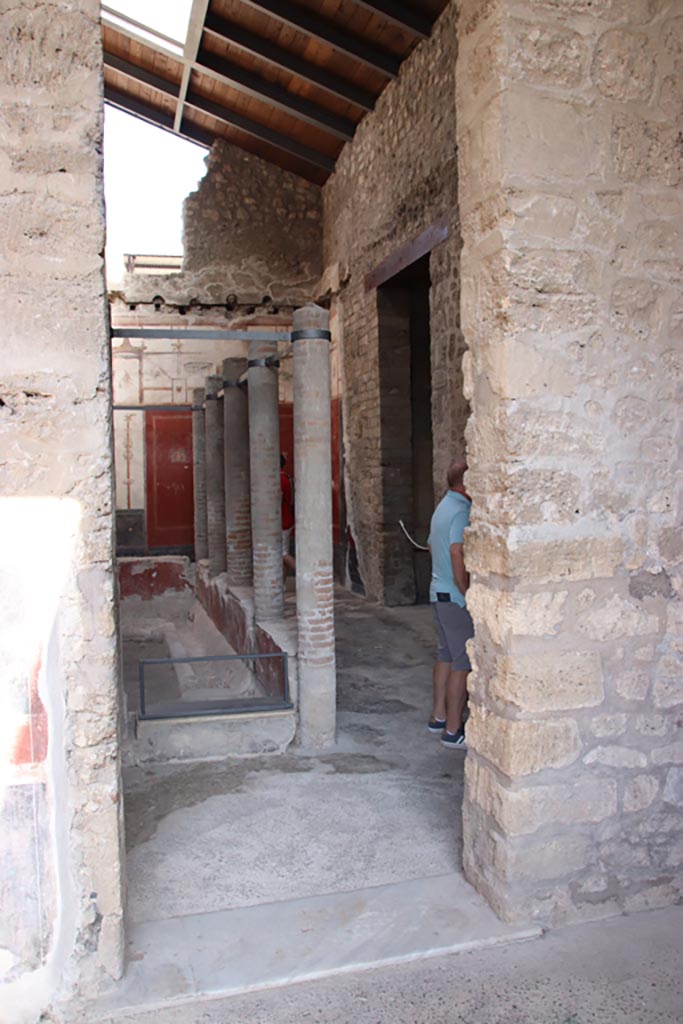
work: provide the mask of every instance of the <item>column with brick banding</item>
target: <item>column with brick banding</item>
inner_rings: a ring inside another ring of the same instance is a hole
[[[281,511],[278,388],[277,351],[277,341],[249,341],[248,380],[249,401],[248,407],[250,465],[251,520],[252,528],[254,601],[256,618],[263,620],[280,618],[284,610]]]
[[[226,570],[225,515],[223,444],[223,422],[222,399],[217,398],[222,386],[222,375],[213,375],[206,378],[205,424],[206,435],[205,450],[208,552],[211,576],[218,575]]]
[[[307,305],[294,313],[292,338],[294,351],[294,438],[296,493],[296,574],[300,737],[303,745],[318,748],[333,744],[335,737],[336,709],[336,684],[333,577],[331,442],[329,339],[329,313],[316,305]]]
[[[206,490],[205,437],[204,388],[193,389],[192,423],[193,453],[194,522],[194,542],[195,560],[199,561],[208,558],[207,523]]]
[[[228,358],[223,361],[224,460],[225,480],[226,537],[228,584],[232,586],[252,585],[252,556],[248,393],[246,381],[240,383],[240,379],[247,369],[247,360],[243,358]]]

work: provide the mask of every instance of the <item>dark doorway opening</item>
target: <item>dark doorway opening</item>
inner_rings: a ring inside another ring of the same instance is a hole
[[[417,551],[410,545],[399,525],[400,519],[418,543],[426,543],[433,506],[433,454],[429,298],[430,286],[428,253],[377,289],[379,345],[382,491],[383,510],[384,604],[399,605],[428,602],[430,563],[428,555]]]

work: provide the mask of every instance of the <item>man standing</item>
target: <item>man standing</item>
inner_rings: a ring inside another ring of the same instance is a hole
[[[463,724],[463,714],[467,695],[466,682],[471,666],[466,649],[466,641],[474,635],[472,619],[466,607],[465,595],[469,585],[469,575],[465,569],[463,553],[463,531],[469,525],[471,501],[466,493],[463,480],[467,465],[464,461],[453,461],[447,473],[448,490],[432,516],[428,542],[432,559],[432,572],[430,595],[438,641],[437,659],[433,671],[433,711],[428,727],[431,732],[440,734],[442,744],[449,748],[466,748]]]

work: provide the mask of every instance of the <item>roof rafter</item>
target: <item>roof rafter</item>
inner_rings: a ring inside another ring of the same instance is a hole
[[[307,9],[302,8],[285,0],[241,0],[247,5],[271,16],[293,28],[297,29],[318,40],[326,43],[336,50],[359,61],[374,70],[392,78],[397,76],[401,63],[400,59],[389,52],[367,42]]]
[[[295,94],[291,93],[278,84],[267,80],[222,57],[201,49],[194,65],[195,70],[210,73],[233,88],[246,93],[266,103],[300,119],[345,141],[353,138],[355,123]]]
[[[126,60],[110,53],[105,50],[103,55],[105,66],[109,67],[130,78],[148,85],[176,99],[179,95],[180,89],[179,85],[161,77]]]
[[[323,154],[218,103],[189,90],[185,102],[186,106],[208,114],[220,121],[238,129],[289,154],[311,165],[332,173],[336,161]]]
[[[373,109],[376,96],[341,77],[317,66],[235,23],[221,17],[209,11],[205,24],[206,31],[250,54],[259,57],[271,64],[325,90],[338,98],[351,103],[366,111]]]
[[[354,0],[358,5],[376,14],[381,15],[398,27],[426,39],[430,35],[433,25],[431,20],[425,15],[394,0]]]

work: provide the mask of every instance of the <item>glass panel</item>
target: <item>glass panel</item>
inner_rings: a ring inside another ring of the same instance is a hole
[[[192,4],[192,0],[132,0],[112,0],[101,6],[105,14],[118,14],[142,27],[159,34],[168,42],[173,41],[182,48],[186,38]],[[136,25],[130,25],[134,30]]]

